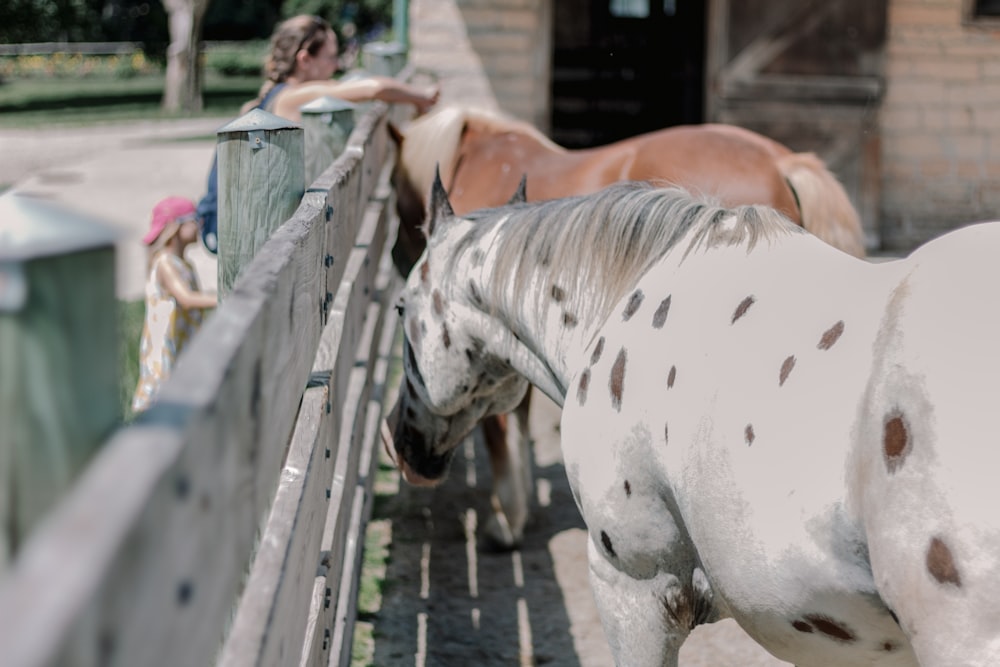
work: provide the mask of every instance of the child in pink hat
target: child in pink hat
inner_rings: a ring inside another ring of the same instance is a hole
[[[198,239],[199,227],[195,204],[191,200],[181,197],[167,197],[156,204],[152,212],[150,227],[142,241],[148,246],[148,277],[145,293],[145,320],[140,343],[140,376],[132,403],[133,412],[143,411],[149,406],[160,386],[169,375],[178,356],[202,323],[205,309],[215,308],[218,296],[214,293],[200,291],[195,269],[184,257],[185,248]]]

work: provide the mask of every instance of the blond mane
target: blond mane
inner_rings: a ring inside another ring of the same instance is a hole
[[[529,123],[513,118],[498,111],[480,107],[451,105],[443,106],[428,114],[415,119],[405,128],[399,161],[417,192],[422,196],[431,191],[436,165],[440,168],[442,181],[446,189],[450,189],[456,165],[455,161],[464,129],[468,123],[475,123],[487,131],[504,132],[519,132],[533,137],[554,151],[565,151]]]

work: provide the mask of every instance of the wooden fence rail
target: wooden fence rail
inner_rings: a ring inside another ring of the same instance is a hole
[[[349,663],[364,524],[370,514],[371,486],[384,388],[397,322],[388,301],[398,285],[386,250],[396,220],[388,178],[391,147],[385,125],[406,111],[376,102],[359,119],[344,151],[307,189],[292,217],[279,227],[241,271],[223,302],[191,343],[151,409],[110,437],[54,511],[36,528],[0,582],[0,661],[6,667],[76,666],[337,665]]]

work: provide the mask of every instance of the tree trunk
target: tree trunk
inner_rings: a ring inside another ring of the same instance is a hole
[[[165,85],[162,106],[164,110],[174,112],[199,112],[203,105],[201,86],[202,72],[200,48],[203,19],[210,0],[161,0],[168,15],[170,42],[167,52],[167,63]]]

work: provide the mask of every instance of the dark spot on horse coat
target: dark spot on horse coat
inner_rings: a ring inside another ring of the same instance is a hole
[[[443,323],[442,328],[442,342],[445,348],[449,349],[451,345],[451,341],[449,331],[447,325]]]
[[[563,312],[563,325],[567,328],[572,328],[578,324],[578,320],[574,314],[567,312]]]
[[[829,618],[818,615],[806,615],[805,620],[813,626],[818,631],[836,640],[846,642],[852,642],[856,640],[855,634],[848,628],[842,624]]]
[[[889,639],[883,642],[881,647],[883,651],[887,652],[891,652],[895,651],[899,646]]]
[[[478,267],[483,265],[485,260],[485,253],[480,249],[478,248],[473,251],[472,256],[472,262],[474,266]]]
[[[779,375],[779,386],[782,386],[788,377],[795,365],[796,361],[794,355],[791,355],[786,358],[782,364]]]
[[[475,357],[474,353],[471,349],[467,348],[465,351],[467,358],[470,362],[474,361]]]
[[[745,429],[745,441],[748,446],[752,445],[755,439],[755,435],[754,430],[752,424],[748,424]]]
[[[612,368],[609,383],[612,405],[616,411],[620,411],[622,402],[627,354],[623,347],[620,351]]]
[[[603,336],[601,336],[595,345],[590,361],[591,365],[596,364],[599,360],[603,352],[605,340]]]
[[[556,285],[552,285],[551,292],[552,297],[555,302],[559,303],[565,300],[566,294],[563,289]]]
[[[746,312],[755,301],[755,297],[751,295],[746,297],[737,307],[732,316],[731,324],[735,323],[740,318],[745,315]]]
[[[673,388],[676,378],[676,366],[672,366],[668,374],[667,383],[667,388]]]
[[[838,341],[844,330],[844,322],[841,320],[836,323],[822,335],[817,347],[822,350],[828,350]]]
[[[580,405],[583,405],[586,401],[590,378],[590,370],[588,369],[581,374],[578,385],[577,397]]]
[[[811,633],[814,631],[811,625],[801,620],[797,620],[792,622],[792,626],[797,630],[804,633]]]
[[[663,327],[667,318],[670,309],[671,301],[671,296],[668,295],[659,305],[653,316],[652,324],[654,328],[658,329]]]
[[[631,296],[623,312],[623,321],[629,320],[638,310],[643,302],[644,296],[643,292],[640,290],[636,290]]]
[[[421,283],[427,284],[429,280],[429,262],[425,260],[421,265],[420,270]]]
[[[433,309],[435,313],[439,316],[443,315],[444,311],[444,305],[443,298],[439,290],[435,289],[432,294],[433,304]]]
[[[613,547],[611,540],[605,531],[601,531],[601,540],[603,545],[608,553],[612,557],[616,557],[616,553]]]
[[[664,427],[664,436],[665,444],[668,444],[669,440],[669,424],[665,424]]]
[[[886,419],[883,432],[883,445],[886,465],[889,473],[894,473],[901,467],[911,448],[907,425],[901,414],[895,413]]]
[[[926,561],[928,571],[940,584],[950,584],[958,587],[962,586],[961,578],[950,549],[939,537],[934,537],[931,541],[927,552]]]
[[[630,497],[632,492],[631,487],[631,486],[628,480],[624,480],[624,489],[627,497]]]

